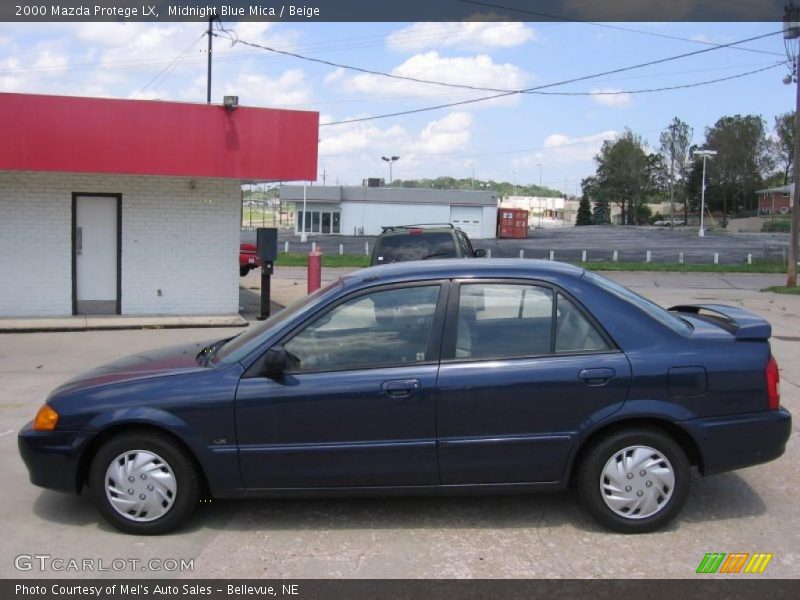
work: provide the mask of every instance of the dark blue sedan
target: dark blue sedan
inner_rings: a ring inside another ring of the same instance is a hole
[[[779,405],[778,368],[769,348],[770,325],[758,316],[738,308],[716,305],[680,306],[665,310],[604,277],[567,265],[533,260],[479,260],[396,263],[350,274],[235,338],[139,354],[88,372],[55,390],[32,422],[19,433],[19,448],[35,485],[77,493],[86,485],[103,516],[122,531],[144,534],[167,532],[185,521],[201,498],[303,495],[549,491],[577,487],[588,510],[605,526],[623,532],[646,532],[662,526],[679,513],[689,494],[691,466],[706,475],[765,462],[781,456],[790,433],[791,415]]]

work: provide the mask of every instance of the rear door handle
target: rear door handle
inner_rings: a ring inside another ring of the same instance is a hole
[[[592,369],[586,369],[579,371],[578,378],[584,381],[587,385],[594,386],[600,386],[604,385],[612,378],[616,375],[615,370],[610,368],[596,368]]]
[[[393,398],[402,398],[407,397],[414,391],[420,389],[421,385],[419,380],[415,379],[406,379],[402,380],[394,380],[386,381],[381,384],[381,390],[387,395]]]

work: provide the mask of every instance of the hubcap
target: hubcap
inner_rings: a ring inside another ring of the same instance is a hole
[[[667,504],[673,493],[675,482],[675,476],[671,463],[663,454],[653,448],[645,446],[630,446],[614,454],[605,464],[600,477],[600,491],[605,504],[616,514],[627,519],[644,519],[661,511]]]
[[[132,521],[143,522],[156,520],[168,512],[174,503],[177,489],[176,478],[169,464],[155,453],[143,450],[133,450],[121,454],[109,464],[106,474],[106,493],[109,503],[119,514]]]

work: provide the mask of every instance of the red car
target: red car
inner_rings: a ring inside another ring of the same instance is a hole
[[[255,244],[245,243],[240,243],[240,276],[246,276],[251,269],[254,269],[262,266],[262,262],[257,255],[257,248]]]

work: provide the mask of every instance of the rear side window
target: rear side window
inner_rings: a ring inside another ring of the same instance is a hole
[[[379,239],[375,252],[375,263],[380,264],[404,261],[440,258],[453,258],[457,256],[452,234],[445,232],[422,232],[418,234],[398,235],[391,235]]]
[[[609,351],[613,349],[592,323],[571,301],[547,287],[534,285],[488,283],[461,284],[456,329],[454,358],[493,359],[581,352],[585,353]]]

